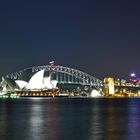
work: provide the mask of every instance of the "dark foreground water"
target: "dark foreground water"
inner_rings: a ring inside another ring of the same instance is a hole
[[[124,98],[120,99],[96,98],[91,99],[87,98],[56,98],[52,99],[34,99],[12,100],[6,101],[0,100],[0,140],[140,140],[140,98]]]

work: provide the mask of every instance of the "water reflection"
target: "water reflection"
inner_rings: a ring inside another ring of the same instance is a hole
[[[103,122],[104,117],[103,119],[101,112],[102,114],[101,110],[104,108],[100,108],[100,99],[95,99],[92,104],[92,108],[91,112],[92,110],[91,118],[90,127],[91,127],[89,136],[89,140],[98,139],[103,139],[104,127],[104,120]]]
[[[62,103],[60,106],[60,127],[59,125],[60,131],[60,140],[70,140],[74,139],[87,140],[88,133],[90,132],[89,130],[90,128],[89,123],[90,123],[91,109],[89,108],[90,104],[84,99],[74,100],[76,99],[68,99],[65,101],[64,99],[63,102],[65,104],[64,107]]]
[[[38,139],[38,135],[39,137],[41,133],[42,135],[42,129],[43,131],[42,127],[44,122],[42,121],[44,121],[42,117],[43,117],[42,114],[42,106],[38,103],[41,101],[39,101],[37,102],[30,107],[30,111],[29,116],[30,120],[29,118],[29,132],[28,130],[29,136],[30,136],[34,139]]]
[[[30,111],[30,124],[29,126],[30,130],[29,132],[31,137],[30,138],[30,139],[35,140],[42,139],[40,140],[50,139],[57,140],[58,138],[59,131],[58,124],[59,114],[59,109],[56,101],[50,100],[35,100],[33,105],[31,106]]]
[[[4,101],[0,101],[0,140],[94,140],[99,139],[115,140],[122,139],[124,140],[139,139],[140,135],[139,131],[140,125],[140,99],[100,99],[96,98],[94,99],[74,99],[68,98],[64,99],[59,99],[28,100]]]
[[[1,103],[0,106],[0,139],[5,139],[6,138],[6,134],[5,136],[6,133],[7,127],[7,118],[6,105],[3,103]]]
[[[127,131],[128,129],[128,135],[129,133],[128,137],[128,140],[135,139],[139,139],[140,137],[140,131],[139,133],[140,125],[140,103],[139,99],[132,100],[132,98],[129,102],[129,107],[128,112],[129,110],[128,123],[128,127]]]
[[[106,120],[107,118],[106,123],[106,137],[111,140],[113,140],[115,136],[114,133],[116,130],[116,128],[117,124],[116,126],[117,118],[115,116],[115,109],[111,101],[110,100],[110,104],[107,108],[107,113]]]
[[[4,119],[0,121],[0,128],[1,128],[0,132],[2,132],[2,137],[1,135],[0,140],[9,140],[20,139],[21,135],[22,136],[24,137],[26,134],[24,135],[24,131],[26,133],[26,129],[24,128],[28,127],[28,122],[26,121],[28,117],[26,112],[25,111],[25,107],[27,106],[23,106],[23,103],[7,101],[1,102],[0,101],[1,114],[0,116]],[[28,112],[28,108],[26,108],[27,113]]]
[[[126,98],[125,100],[121,99],[95,99],[93,104],[92,105],[92,118],[90,126],[91,126],[91,132],[89,136],[90,136],[89,140],[96,139],[105,139],[109,140],[120,139],[127,139],[128,134],[127,133],[127,127],[128,121],[127,119],[128,113],[127,109],[128,105]]]

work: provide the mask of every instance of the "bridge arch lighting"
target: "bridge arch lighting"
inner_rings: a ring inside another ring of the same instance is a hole
[[[13,73],[7,75],[6,77],[9,78],[16,80],[24,80],[28,82],[27,80],[36,72],[41,71],[39,70],[43,70],[49,75],[51,75],[52,79],[53,80],[57,80],[58,82],[58,84],[70,84],[87,85],[92,86],[99,87],[103,86],[103,81],[88,74],[84,72],[73,68],[61,66],[59,65],[45,65],[43,66],[36,66],[27,68]],[[25,79],[22,79],[23,78]]]

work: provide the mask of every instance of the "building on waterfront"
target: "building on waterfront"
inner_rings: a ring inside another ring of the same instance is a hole
[[[51,77],[49,76],[44,76],[44,70],[40,70],[40,71],[34,74],[29,80],[30,81],[26,81],[19,79],[21,80],[15,80],[8,78],[4,78],[3,76],[2,81],[3,92],[4,91],[13,91],[18,94],[20,95],[18,96],[43,96],[58,95],[57,80],[51,80]]]
[[[114,84],[117,86],[126,86],[127,82],[126,80],[117,78],[114,78]]]
[[[106,91],[103,91],[109,95],[111,95],[115,93],[114,88],[114,78],[108,77],[110,78],[104,78],[105,88],[104,90]]]
[[[138,82],[131,82],[124,79],[123,79],[108,77],[109,78],[104,78],[104,85],[103,92],[104,92],[106,96],[140,96],[140,85],[139,87],[140,83]]]

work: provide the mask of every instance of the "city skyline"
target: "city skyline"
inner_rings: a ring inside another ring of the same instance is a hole
[[[131,72],[135,72],[140,75],[139,59],[140,43],[139,39],[140,33],[140,17],[139,19],[140,12],[139,7],[140,3],[137,1],[132,1],[134,2],[123,0],[113,1],[109,0],[105,1],[93,1],[89,0],[75,1],[66,1],[62,0],[58,1],[55,0],[51,1],[26,1],[22,2],[16,1],[7,1],[3,1],[0,7],[1,14],[0,33],[0,44],[1,48],[0,63],[0,76],[2,76],[26,68],[38,65],[47,65],[53,59],[57,65],[67,66],[81,70],[94,76],[100,78],[111,76],[123,78],[127,78]]]

